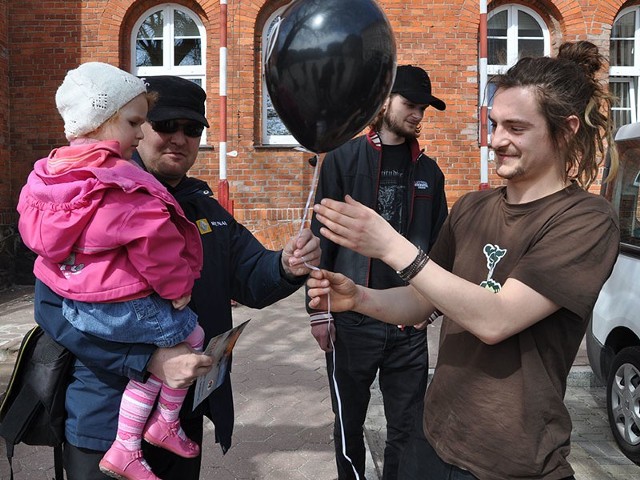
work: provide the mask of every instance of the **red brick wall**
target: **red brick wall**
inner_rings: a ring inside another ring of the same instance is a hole
[[[54,95],[67,70],[77,65],[81,58],[80,29],[80,14],[82,1],[71,1],[26,0],[19,2],[8,2],[10,60],[9,65],[10,129],[12,166],[11,193],[14,204],[34,161],[47,154],[51,149],[64,141],[63,126],[55,107]]]
[[[20,2],[1,2],[0,13],[0,163],[6,173],[0,177],[0,208],[12,208],[34,160],[46,154],[54,146],[63,142],[62,123],[55,109],[54,94],[66,71],[84,61],[95,60],[110,62],[128,70],[130,64],[129,37],[132,26],[144,11],[163,2],[152,0],[96,0],[89,2],[50,0],[25,0]],[[228,6],[228,151],[237,150],[239,157],[227,159],[227,175],[237,218],[276,247],[273,232],[296,231],[314,170],[307,163],[309,156],[286,148],[261,147],[259,91],[261,87],[260,38],[264,21],[277,7],[287,4],[286,0],[232,0]],[[428,155],[436,158],[447,176],[447,195],[451,203],[468,191],[477,189],[480,181],[477,115],[477,84],[478,0],[380,0],[379,4],[388,16],[396,35],[399,63],[415,63],[427,69],[433,81],[434,92],[448,103],[446,113],[428,109],[421,139]],[[562,40],[591,39],[607,52],[610,27],[623,2],[610,0],[529,0],[521,2],[539,12],[551,30],[554,50]],[[207,110],[212,127],[208,133],[208,143],[215,148],[202,151],[192,173],[208,181],[215,192],[218,184],[219,99],[218,94],[219,0],[178,0],[179,4],[186,6],[199,15],[207,31]],[[489,175],[492,186],[500,182],[494,175]],[[499,0],[489,4],[489,9],[506,2]],[[7,107],[10,127],[7,140]]]

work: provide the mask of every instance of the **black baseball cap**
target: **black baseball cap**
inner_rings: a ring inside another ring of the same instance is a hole
[[[426,71],[419,67],[411,65],[401,65],[397,67],[395,81],[390,93],[396,93],[401,95],[413,103],[431,105],[441,111],[446,109],[446,105],[444,101],[432,95],[431,81]]]
[[[158,100],[148,113],[147,117],[149,121],[160,121],[181,119],[194,120],[209,128],[209,124],[205,116],[205,107],[206,93],[200,86],[190,80],[175,76],[151,76],[143,78],[147,86],[147,91],[152,92],[157,92],[158,96]]]

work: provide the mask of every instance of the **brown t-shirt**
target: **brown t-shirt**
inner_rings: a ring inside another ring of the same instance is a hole
[[[572,475],[573,471],[566,459],[570,449],[571,420],[563,402],[567,377],[585,331],[589,315],[602,285],[610,274],[618,252],[619,230],[615,213],[607,201],[572,184],[564,190],[527,204],[511,205],[505,201],[505,188],[468,194],[454,206],[430,254],[431,260],[463,278],[497,292],[509,277],[519,280],[562,307],[557,312],[497,345],[487,345],[446,317],[442,326],[437,366],[426,396],[424,425],[427,437],[442,459],[470,471],[480,479],[536,478],[557,479]]]

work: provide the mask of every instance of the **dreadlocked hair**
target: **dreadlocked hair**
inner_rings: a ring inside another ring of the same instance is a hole
[[[552,140],[556,148],[565,153],[565,180],[574,179],[586,190],[597,178],[600,166],[606,157],[608,146],[610,162],[608,181],[614,177],[618,167],[618,157],[613,136],[613,120],[611,114],[611,109],[614,97],[608,92],[603,84],[597,80],[596,75],[607,62],[593,43],[586,41],[562,43],[556,58],[543,57],[523,58],[503,75],[497,79],[497,88],[530,87],[534,90],[541,112],[546,119]],[[567,120],[570,115],[574,115],[581,121],[575,135]]]

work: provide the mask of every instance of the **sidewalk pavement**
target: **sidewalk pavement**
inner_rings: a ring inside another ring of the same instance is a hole
[[[212,427],[205,425],[204,453],[201,479],[207,480],[252,479],[285,480],[327,480],[336,478],[332,438],[332,416],[324,356],[310,334],[307,317],[303,307],[303,295],[301,290],[290,297],[260,311],[241,306],[234,308],[234,323],[238,324],[247,319],[252,319],[235,347],[232,377],[235,397],[236,421],[233,446],[224,457],[215,442]],[[583,347],[572,370],[565,401],[573,419],[572,452],[570,458],[578,480],[640,479],[640,468],[625,458],[617,448],[608,427],[605,408],[605,388],[591,385],[594,382]],[[0,391],[4,391],[22,335],[33,326],[33,289],[29,287],[16,287],[0,294]],[[368,451],[367,480],[377,480],[381,476],[385,431],[383,406],[379,389],[374,385],[365,431]],[[32,446],[17,445],[14,461],[15,480],[50,480],[53,475],[52,449]],[[435,366],[438,325],[429,328],[430,363]],[[7,461],[0,453],[0,480],[9,479]]]

